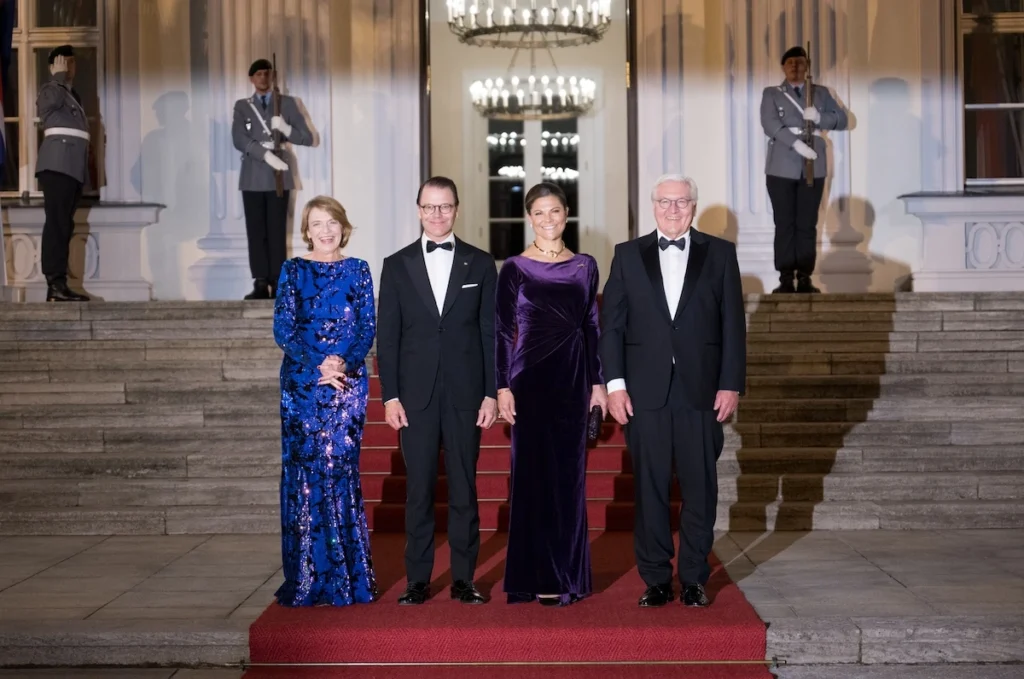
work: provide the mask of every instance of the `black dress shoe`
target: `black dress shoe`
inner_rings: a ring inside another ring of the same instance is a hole
[[[419,605],[425,603],[429,594],[429,584],[424,582],[410,582],[398,600],[399,605]]]
[[[705,592],[704,586],[699,584],[689,584],[684,586],[684,590],[681,599],[684,605],[691,607],[705,607],[709,606],[710,602]]]
[[[542,596],[538,596],[538,600],[541,606],[555,607],[560,606],[561,602],[561,597]]]
[[[794,272],[780,272],[780,285],[772,291],[775,294],[788,294],[798,292],[794,284]]]
[[[63,301],[78,302],[84,302],[91,301],[89,297],[78,293],[70,289],[67,284],[66,279],[48,279],[46,302],[65,302]]]
[[[482,604],[486,603],[486,598],[477,589],[471,581],[457,580],[451,585],[451,598],[466,604]]]
[[[809,294],[820,293],[820,289],[814,286],[809,275],[802,274],[798,274],[797,277],[796,293]]]
[[[243,300],[256,300],[271,299],[269,284],[267,280],[263,279],[254,279],[253,291],[244,296]]]
[[[641,607],[661,607],[674,600],[674,593],[671,584],[664,584],[660,585],[648,586],[643,595],[639,598],[638,605]]]

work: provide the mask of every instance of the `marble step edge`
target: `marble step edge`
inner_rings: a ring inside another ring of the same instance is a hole
[[[716,530],[758,531],[773,530],[911,530],[1005,528],[1024,529],[1024,501],[947,501],[775,502],[760,501],[719,503]],[[140,535],[233,533],[246,534],[276,534],[280,531],[279,505],[204,505],[157,508],[126,507],[0,510],[0,535]],[[401,517],[404,504],[366,501],[368,516],[385,509]],[[609,512],[632,511],[633,503],[593,501],[606,506]],[[481,505],[499,506],[505,500],[484,500]]]
[[[222,620],[135,620],[35,622],[15,621],[0,622],[0,666],[67,667],[111,666],[238,666],[248,660],[248,628],[253,620],[245,618]],[[254,610],[252,619],[259,615]]]
[[[766,658],[790,665],[903,665],[989,663],[1024,663],[1024,616],[931,616],[927,617],[845,618],[767,618]],[[239,665],[248,660],[248,618],[184,623],[172,620],[123,621],[65,621],[54,623],[15,621],[0,623],[0,665],[52,667],[187,665]]]
[[[1024,663],[1024,616],[994,616],[958,616],[783,618],[767,619],[767,658],[776,658],[788,664],[837,664]]]

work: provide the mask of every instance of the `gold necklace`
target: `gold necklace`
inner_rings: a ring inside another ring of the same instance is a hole
[[[549,251],[542,249],[534,240],[532,244],[539,252],[549,257],[555,258],[561,254],[565,249],[564,240],[560,249],[556,251]]]

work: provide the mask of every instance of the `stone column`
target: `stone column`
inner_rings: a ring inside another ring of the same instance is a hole
[[[209,0],[206,9],[206,54],[209,82],[210,214],[209,233],[197,242],[205,256],[189,268],[189,276],[205,299],[238,299],[252,287],[241,195],[238,189],[240,157],[231,140],[233,102],[252,93],[247,69],[253,60],[276,53],[280,91],[297,98],[315,135],[314,147],[295,147],[296,164],[292,168],[297,187],[292,193],[292,217],[289,227],[292,255],[305,251],[295,222],[305,202],[314,195],[331,193],[331,92],[328,68],[330,0]]]

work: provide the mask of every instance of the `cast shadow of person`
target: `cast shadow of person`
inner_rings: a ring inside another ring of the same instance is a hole
[[[872,290],[900,290],[908,287],[911,273],[909,264],[871,253],[870,245],[876,215],[872,202],[857,196],[839,196],[832,201],[826,209],[823,227],[829,246],[819,263],[819,278],[825,291],[831,293],[866,293]]]
[[[165,205],[161,221],[166,225],[174,225],[173,229],[157,227],[147,230],[147,240],[152,280],[162,282],[161,298],[181,299],[185,296],[183,274],[180,260],[182,249],[202,236],[205,231],[204,212],[195,197],[204,194],[201,177],[193,159],[195,143],[193,125],[187,115],[190,109],[189,95],[183,91],[169,91],[159,96],[152,104],[158,127],[144,136],[139,156],[129,172],[131,184],[143,201]]]
[[[883,376],[888,370],[897,301],[894,294],[884,294],[871,298],[840,298],[824,295],[774,294],[748,300],[747,389],[734,419],[735,458],[719,465],[723,477],[731,465],[736,476],[734,501],[729,508],[729,534],[748,560],[739,559],[730,573],[737,581],[752,573],[754,568],[787,550],[813,530],[868,527],[872,510],[862,505],[865,490],[857,485],[857,475],[866,469],[865,457],[889,445],[885,434],[869,422],[887,419],[885,404],[880,404]],[[860,282],[867,291],[874,263],[870,256],[848,251],[834,254],[844,260],[822,265],[842,266],[853,274],[839,274],[849,287]],[[856,231],[842,215],[874,215],[868,203],[860,199],[858,210],[846,210],[851,197],[844,197],[828,210],[827,228]]]

